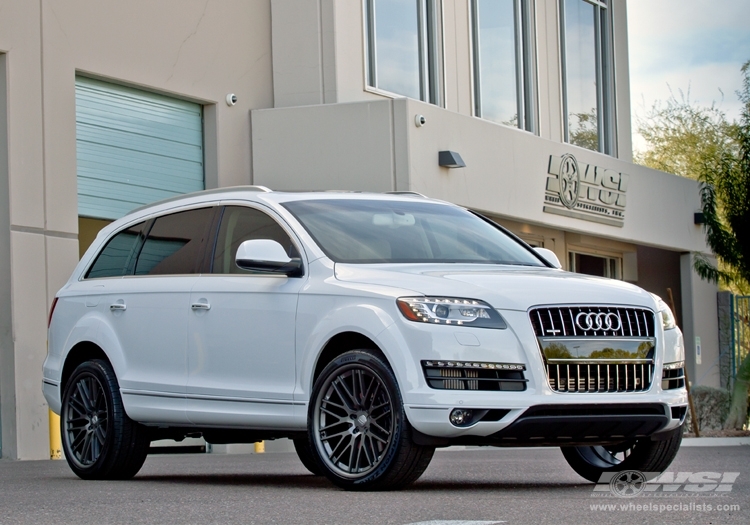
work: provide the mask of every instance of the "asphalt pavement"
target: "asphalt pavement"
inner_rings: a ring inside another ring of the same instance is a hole
[[[605,483],[597,488],[579,477],[568,466],[558,449],[495,449],[438,451],[421,480],[404,490],[392,492],[350,493],[336,488],[325,479],[308,474],[294,453],[234,454],[150,455],[141,471],[133,480],[113,482],[83,481],[74,476],[64,461],[0,461],[0,524],[307,524],[372,524],[489,525],[494,523],[576,525],[599,524],[750,524],[750,446],[725,447],[683,447],[669,470],[671,484],[662,484],[631,498],[616,496]],[[718,490],[715,480],[723,482]]]

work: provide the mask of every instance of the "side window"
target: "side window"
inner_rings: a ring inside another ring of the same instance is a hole
[[[119,232],[109,240],[92,265],[84,278],[90,279],[94,278],[119,277],[132,274],[138,247],[142,241],[143,231],[146,221],[144,221]]]
[[[193,274],[199,271],[202,250],[209,233],[211,220],[213,216],[214,208],[203,208],[171,214],[157,218],[148,234],[136,264],[135,275]]]
[[[235,263],[236,252],[241,243],[247,240],[258,239],[269,239],[279,242],[284,248],[290,257],[300,257],[299,253],[288,235],[278,223],[265,213],[252,208],[237,206],[227,206],[224,211],[217,238],[212,269],[212,273],[227,274],[243,274],[254,273],[238,268]]]

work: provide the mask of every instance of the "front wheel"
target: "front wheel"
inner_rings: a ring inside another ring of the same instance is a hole
[[[310,442],[316,459],[322,473],[335,484],[347,490],[371,490],[398,489],[415,481],[427,469],[435,448],[416,445],[411,438],[411,427],[406,417],[399,389],[393,372],[380,356],[368,350],[356,350],[344,353],[326,366],[315,383],[310,404],[308,421]]]
[[[64,390],[60,420],[62,444],[66,459],[72,471],[82,479],[129,479],[139,471],[147,456],[150,442],[147,429],[130,419],[125,413],[116,377],[110,364],[104,360],[97,359],[81,363],[73,372]]]
[[[608,473],[621,473],[627,471],[637,471],[643,473],[660,474],[666,470],[675,458],[681,444],[683,429],[681,425],[670,432],[659,441],[654,441],[647,437],[629,441],[616,445],[596,446],[560,447],[563,455],[568,463],[579,475],[588,480],[595,483],[602,481],[602,475]],[[606,483],[611,476],[607,476]]]

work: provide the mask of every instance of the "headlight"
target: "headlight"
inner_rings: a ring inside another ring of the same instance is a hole
[[[654,294],[651,294],[657,303],[660,318],[661,318],[664,330],[668,330],[676,328],[676,323],[675,318],[671,310],[667,304],[658,296]]]
[[[397,300],[397,304],[401,312],[408,320],[425,323],[446,325],[479,327],[483,328],[506,329],[507,325],[501,315],[487,303],[473,299],[442,297],[402,297]]]

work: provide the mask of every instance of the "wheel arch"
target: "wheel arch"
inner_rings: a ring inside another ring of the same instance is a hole
[[[392,369],[392,367],[386,355],[373,339],[357,331],[344,331],[337,334],[328,339],[318,356],[314,367],[310,385],[313,385],[326,365],[344,353],[351,350],[364,349],[370,350],[376,352]]]
[[[90,341],[81,341],[72,347],[66,356],[61,375],[60,386],[60,393],[64,392],[68,381],[74,370],[81,364],[87,361],[95,359],[101,359],[107,361],[111,367],[112,363],[107,355],[101,347],[95,343]]]

